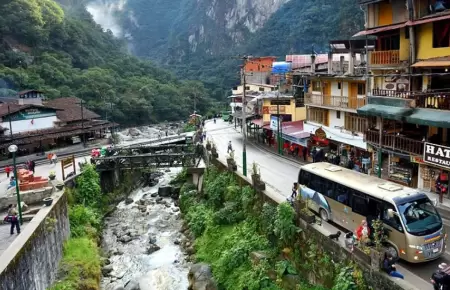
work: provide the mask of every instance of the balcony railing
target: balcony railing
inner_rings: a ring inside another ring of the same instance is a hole
[[[393,134],[388,134],[384,133],[382,137],[382,146],[390,149],[397,150],[414,154],[421,155],[423,154],[424,142],[413,139],[406,137]],[[374,144],[379,146],[379,131],[373,130],[367,130],[365,136],[366,142]]]
[[[380,96],[402,98],[407,99],[411,99],[415,100],[416,108],[425,108],[445,110],[450,110],[450,89],[442,90],[414,91],[400,91],[392,90],[376,89],[372,89],[372,96]]]
[[[306,94],[305,100],[305,104],[310,105],[333,107],[351,109],[358,109],[366,104],[366,98],[352,98],[337,96]]]
[[[372,65],[395,65],[400,64],[399,50],[389,50],[385,51],[374,51],[370,53],[370,61]]]

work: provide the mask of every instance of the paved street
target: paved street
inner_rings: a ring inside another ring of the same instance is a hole
[[[297,180],[300,165],[284,158],[280,157],[247,143],[247,157],[248,171],[247,176],[251,175],[252,162],[256,161],[260,167],[262,179],[266,182],[266,186],[276,191],[277,193],[286,197],[290,195],[291,191],[292,183]],[[230,140],[235,151],[235,159],[238,166],[238,171],[242,172],[242,134],[237,132],[235,128],[227,123],[217,119],[217,124],[210,122],[206,123],[207,138],[211,139],[215,143],[220,159],[224,161],[227,155],[227,145]],[[406,280],[420,289],[432,289],[429,280],[432,274],[437,268],[438,264],[444,262],[450,264],[450,257],[445,254],[443,258],[427,263],[415,264],[411,264],[404,262],[400,262],[397,269],[404,274]],[[328,224],[324,223],[325,227],[330,228],[330,232],[334,232],[338,229]]]

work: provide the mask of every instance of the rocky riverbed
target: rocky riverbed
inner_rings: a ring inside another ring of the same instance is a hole
[[[190,266],[188,253],[192,255],[193,251],[187,239],[182,232],[184,229],[178,202],[179,189],[167,186],[170,180],[178,173],[180,169],[171,169],[171,171],[160,174],[157,186],[142,188],[132,193],[129,198],[118,205],[114,213],[107,218],[103,237],[102,246],[105,253],[105,265],[102,270],[103,276],[101,284],[102,289],[111,290],[125,289],[130,290],[183,290],[188,288],[188,274]],[[187,250],[183,250],[183,245]]]

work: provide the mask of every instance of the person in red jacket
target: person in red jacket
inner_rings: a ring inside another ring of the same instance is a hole
[[[8,179],[10,176],[11,171],[12,173],[12,167],[11,166],[7,166],[5,169],[5,171]]]
[[[369,238],[370,234],[370,230],[366,220],[362,220],[362,221],[359,227],[355,230],[357,240],[361,242],[362,240],[363,242],[365,241]]]

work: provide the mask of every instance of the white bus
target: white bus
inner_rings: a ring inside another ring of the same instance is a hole
[[[416,189],[401,186],[381,179],[327,163],[322,162],[305,165],[301,168],[298,176],[299,190],[303,198],[307,198],[312,201],[308,203],[311,209],[319,214],[324,221],[329,220],[352,232],[358,227],[362,220],[366,219],[369,223],[375,219],[380,218],[388,232],[387,250],[395,256],[412,263],[418,263],[436,259],[445,252],[445,244],[447,236],[444,232],[442,220],[439,214],[428,197]]]

